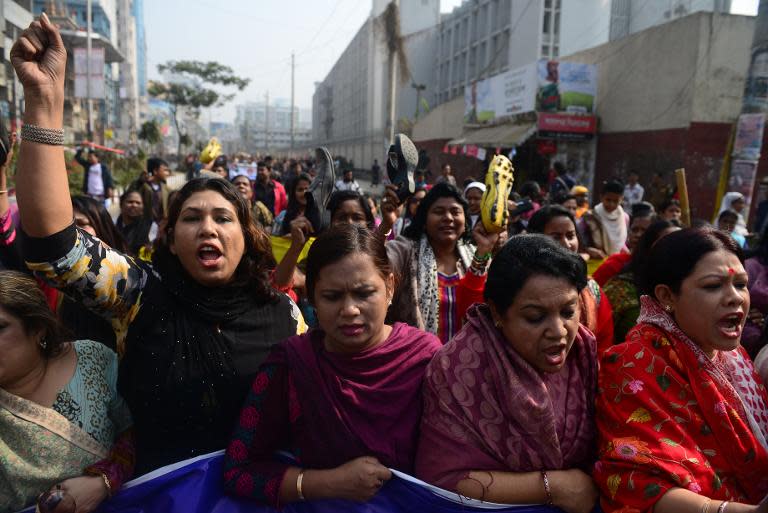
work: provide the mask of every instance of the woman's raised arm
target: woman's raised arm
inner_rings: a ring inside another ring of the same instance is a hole
[[[11,62],[23,86],[25,100],[24,127],[17,167],[17,196],[24,232],[33,237],[44,237],[60,232],[72,223],[73,215],[65,163],[63,146],[54,141],[63,127],[64,83],[67,54],[58,30],[44,14],[30,25],[13,45],[10,55]],[[42,139],[50,135],[52,144],[34,142],[29,139]],[[29,136],[32,132],[43,136]]]

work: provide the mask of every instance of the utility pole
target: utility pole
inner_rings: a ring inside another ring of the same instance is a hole
[[[295,139],[295,123],[294,119],[295,113],[295,56],[293,52],[291,55],[291,97],[290,132],[290,145],[291,151],[294,147]]]
[[[87,0],[87,32],[86,45],[87,63],[86,68],[87,72],[86,83],[87,121],[87,131],[89,141],[93,142],[93,123],[92,110],[91,87],[91,70],[92,48],[92,0]]]
[[[269,129],[269,91],[267,91],[265,95],[265,149],[268,153],[269,147],[269,140],[270,136]]]
[[[395,129],[396,107],[397,68],[396,63],[396,51],[389,51],[389,94],[389,144],[394,144]],[[399,0],[392,0],[396,11],[396,14],[399,18]]]
[[[763,125],[768,111],[768,71],[765,64],[768,60],[768,0],[760,0],[750,54],[750,64],[747,75],[741,111],[734,134],[742,127],[754,125],[756,117]],[[748,207],[753,207],[757,201],[752,202],[755,192],[758,164],[761,159],[763,133],[758,134],[740,134],[759,141],[759,145],[749,145],[745,148],[734,146],[733,141],[729,144],[723,165],[723,170],[718,188],[716,206],[720,205],[722,197],[726,190],[742,191],[746,197]],[[740,183],[730,183],[734,177],[738,177]],[[748,185],[743,187],[745,180]],[[744,137],[736,137],[737,140]]]

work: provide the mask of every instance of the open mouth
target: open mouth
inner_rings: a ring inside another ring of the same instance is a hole
[[[217,266],[220,262],[222,258],[223,254],[219,249],[212,245],[203,245],[198,248],[197,256],[200,263],[205,267],[213,267]]]
[[[565,360],[566,356],[566,350],[567,346],[563,345],[559,345],[547,349],[544,351],[544,355],[545,359],[549,365],[554,366],[558,366],[563,364]]]
[[[736,339],[740,337],[742,329],[742,322],[745,314],[740,313],[735,313],[722,317],[717,324],[717,328],[724,337],[731,339]]]
[[[340,330],[345,336],[349,337],[353,337],[362,334],[364,330],[364,324],[354,324],[350,325],[341,326]]]

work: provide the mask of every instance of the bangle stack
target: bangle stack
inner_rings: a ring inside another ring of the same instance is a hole
[[[547,500],[546,505],[551,506],[554,504],[550,486],[548,478],[546,471],[541,471],[541,475],[543,480],[544,488]]]
[[[482,275],[486,273],[487,268],[492,256],[491,252],[480,255],[476,252],[473,257],[469,270],[476,275]]]
[[[23,141],[28,141],[46,145],[60,146],[64,146],[64,132],[60,129],[48,129],[25,123],[22,127],[21,132],[21,137]]]
[[[717,513],[725,513],[726,509],[729,504],[729,501],[723,501],[718,508]]]

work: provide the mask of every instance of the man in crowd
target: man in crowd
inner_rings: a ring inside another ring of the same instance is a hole
[[[376,187],[379,183],[380,179],[380,167],[377,159],[374,159],[374,162],[371,170],[372,172],[372,178],[371,185]]]
[[[435,180],[435,184],[437,184],[445,182],[450,184],[456,186],[456,180],[452,173],[451,166],[448,164],[444,164],[442,167],[442,174]]]
[[[635,171],[630,171],[627,184],[625,186],[623,200],[624,204],[627,209],[631,209],[632,206],[643,201],[644,189],[639,183],[639,174]]]
[[[128,188],[129,191],[138,191],[142,197],[144,210],[144,215],[147,219],[151,218],[158,223],[164,218],[168,211],[168,203],[170,191],[167,184],[167,180],[170,175],[170,170],[166,161],[160,158],[152,157],[147,160],[145,173],[131,184]]]
[[[272,179],[272,172],[266,161],[260,161],[257,165],[257,179],[254,185],[254,200],[262,202],[270,211],[275,217],[286,208],[287,202],[286,191],[282,184]],[[271,161],[271,157],[268,157]]]
[[[101,163],[99,158],[94,149],[89,150],[87,159],[82,156],[85,148],[79,148],[75,156],[75,160],[84,168],[83,193],[99,201],[103,202],[105,198],[111,198],[113,194],[113,181],[111,173],[105,164]]]
[[[352,169],[348,169],[344,171],[343,180],[338,180],[335,185],[335,188],[340,191],[349,191],[360,192],[360,187],[354,178]]]
[[[646,195],[646,200],[653,205],[657,212],[661,212],[661,205],[663,204],[673,196],[673,189],[670,185],[666,183],[664,175],[662,172],[655,172],[653,176]]]
[[[550,186],[550,197],[554,198],[560,195],[566,194],[576,185],[576,181],[568,174],[565,166],[560,162],[555,162],[553,165],[553,174]]]

